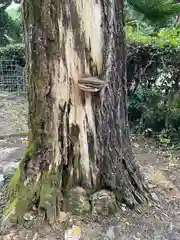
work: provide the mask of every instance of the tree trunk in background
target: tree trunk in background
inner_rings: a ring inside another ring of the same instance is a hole
[[[53,207],[62,203],[67,190],[75,186],[80,186],[87,190],[97,191],[104,188],[112,191],[116,194],[117,200],[123,200],[131,206],[142,202],[148,198],[148,192],[133,155],[130,143],[127,116],[126,93],[126,53],[124,29],[122,0],[24,0],[23,6],[25,38],[26,42],[29,91],[28,97],[29,103],[29,126],[30,130],[29,147],[24,159],[20,165],[20,180],[18,184],[15,207],[18,214],[28,209],[34,204],[41,208],[48,209],[47,198]],[[49,191],[46,195],[44,190]]]

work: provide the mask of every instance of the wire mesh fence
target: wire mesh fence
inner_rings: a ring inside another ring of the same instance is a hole
[[[23,67],[19,66],[16,60],[10,59],[1,59],[0,57],[0,92],[14,92],[18,94],[16,95],[22,95],[26,96],[27,94],[27,85],[25,69]]]

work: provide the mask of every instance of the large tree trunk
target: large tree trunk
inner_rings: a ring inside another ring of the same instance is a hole
[[[29,147],[25,157],[20,166],[20,176],[16,196],[15,207],[18,214],[35,204],[47,210],[47,197],[53,207],[60,204],[68,189],[75,186],[82,186],[87,192],[104,188],[113,191],[116,195],[118,201],[123,200],[131,206],[147,199],[148,192],[133,155],[130,144],[127,116],[126,93],[126,53],[123,14],[123,0],[24,0],[23,4],[25,37],[26,41],[28,78],[29,88],[29,126],[30,130]],[[50,192],[44,194],[45,190]]]

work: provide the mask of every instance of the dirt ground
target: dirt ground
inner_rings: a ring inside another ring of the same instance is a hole
[[[137,160],[140,163],[141,169],[149,183],[149,187],[151,190],[154,201],[145,206],[140,206],[134,210],[130,210],[123,204],[120,210],[115,216],[103,217],[84,216],[80,217],[70,216],[67,221],[62,223],[58,222],[52,226],[37,224],[38,225],[31,224],[31,221],[25,222],[24,226],[14,228],[1,233],[0,240],[23,240],[27,239],[36,240],[47,240],[64,239],[64,232],[73,225],[79,226],[82,231],[81,239],[88,240],[95,239],[110,240],[180,240],[180,167],[179,163],[180,159],[180,151],[175,151],[166,147],[158,146],[156,142],[146,139],[141,136],[134,136],[132,139],[133,150]],[[27,132],[27,103],[25,99],[18,98],[4,97],[0,95],[0,175],[4,176],[5,172],[9,167],[16,166],[26,147],[27,141],[23,134]],[[6,202],[4,195],[3,187],[1,187],[0,200],[0,209],[2,209]],[[18,136],[17,133],[24,136]]]

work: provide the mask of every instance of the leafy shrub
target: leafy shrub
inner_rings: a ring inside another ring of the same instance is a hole
[[[11,43],[18,43],[22,41],[21,27],[20,20],[20,15],[19,13],[19,17],[15,19],[16,18],[13,18],[11,14],[10,14],[6,11],[6,7],[4,6],[3,8],[3,3],[1,2],[2,3],[0,6],[0,17],[1,15],[0,22],[1,29],[0,40],[0,46],[4,46]],[[5,5],[9,4],[6,2],[7,4],[5,4]]]
[[[137,130],[143,131],[148,128],[152,129],[157,132],[161,131],[163,130],[165,126],[166,113],[164,110],[164,106],[162,98],[161,100],[161,95],[156,91],[151,90],[153,89],[146,89],[141,86],[139,86],[137,90],[134,94],[129,100],[129,120],[131,124],[132,128],[134,126],[139,129]]]
[[[156,34],[156,38],[149,36],[152,41],[150,45],[149,39],[145,37],[144,39],[138,38],[137,42],[137,35],[133,35],[135,42],[131,41],[128,47],[127,69],[127,73],[129,92],[129,120],[131,128],[141,132],[147,129],[151,129],[155,132],[162,133],[161,139],[167,139],[169,138],[176,139],[180,138],[180,83],[180,49],[178,44],[180,40],[179,28],[172,31],[163,29]],[[140,41],[144,43],[139,44]]]
[[[155,89],[144,89],[140,86],[137,90],[135,94],[129,99],[129,121],[131,126],[134,130],[142,132],[147,129],[151,129],[155,132],[162,132],[164,137],[179,138],[180,136],[180,112],[179,99],[174,101],[169,107],[167,101],[167,96],[163,95]]]
[[[180,38],[180,25],[179,25],[176,27],[166,28],[162,28],[159,30],[155,32],[150,29],[151,28],[144,29],[134,28],[134,27],[130,25],[126,25],[126,33],[127,39],[130,44],[147,45],[151,44],[152,45],[157,48],[158,47],[162,47],[175,48],[179,46]]]
[[[17,64],[18,64],[23,67],[25,66],[25,52],[24,45],[22,44],[11,44],[13,45],[8,45],[4,47],[0,47],[0,59],[15,60]]]

